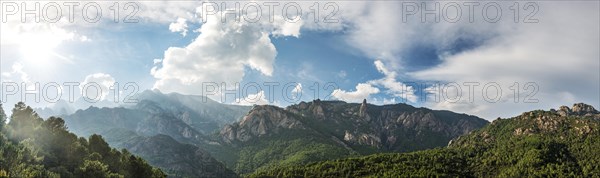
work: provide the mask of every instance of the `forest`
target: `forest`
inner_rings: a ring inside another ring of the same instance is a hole
[[[9,122],[5,124],[8,118],[0,105],[0,177],[115,177],[146,177],[150,178],[167,177],[160,169],[152,167],[141,158],[133,155],[124,149],[120,151],[110,147],[100,135],[92,135],[88,138],[79,137],[68,131],[63,119],[58,117],[52,117],[45,119],[40,118],[30,107],[19,101],[12,110]]]

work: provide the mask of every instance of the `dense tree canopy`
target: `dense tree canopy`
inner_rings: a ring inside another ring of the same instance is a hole
[[[327,161],[313,163],[302,166],[275,166],[255,172],[249,177],[411,177],[415,176],[420,177],[600,177],[600,119],[599,115],[573,116],[562,116],[550,111],[532,111],[511,119],[499,119],[487,126],[475,132],[452,141],[449,147],[408,153],[399,153],[377,154],[368,156]]]
[[[166,177],[162,171],[149,165],[142,159],[129,153],[125,150],[119,151],[110,147],[101,136],[93,134],[89,139],[80,138],[68,131],[63,119],[56,117],[51,117],[45,120],[39,117],[31,108],[23,103],[18,103],[12,111],[10,122],[5,127],[1,127],[0,138],[0,177]],[[4,116],[4,111],[0,110],[0,116]]]

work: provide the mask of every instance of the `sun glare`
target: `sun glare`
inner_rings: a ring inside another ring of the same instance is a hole
[[[53,63],[58,59],[65,58],[55,52],[56,48],[64,41],[73,38],[73,34],[61,30],[57,32],[55,29],[50,28],[50,30],[40,31],[42,30],[35,30],[31,31],[21,34],[20,38],[18,43],[20,51],[24,61],[34,66],[47,67]]]

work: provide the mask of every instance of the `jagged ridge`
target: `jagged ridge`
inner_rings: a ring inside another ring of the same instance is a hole
[[[499,119],[480,129],[452,141],[447,148],[427,150],[410,153],[378,154],[362,157],[312,163],[304,166],[282,166],[258,171],[248,177],[264,177],[284,175],[292,177],[299,176],[312,177],[460,177],[600,177],[600,156],[598,152],[600,148],[600,113],[589,105],[579,103],[570,108],[564,106],[557,110],[545,111],[541,110],[531,111],[509,119]]]

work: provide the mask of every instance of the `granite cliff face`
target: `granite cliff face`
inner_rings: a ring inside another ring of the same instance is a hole
[[[231,125],[227,125],[221,130],[220,135],[225,142],[230,143],[233,141],[239,141],[244,142],[254,137],[258,137],[269,134],[276,134],[282,129],[303,129],[305,128],[295,115],[275,106],[263,105],[261,106],[256,106],[239,122]]]
[[[324,101],[316,100],[312,102],[302,102],[284,109],[273,106],[255,106],[240,122],[225,126],[220,132],[220,136],[224,142],[229,143],[236,141],[243,142],[266,135],[276,134],[284,130],[304,130],[319,133],[324,137],[331,137],[336,140],[343,140],[343,145],[362,145],[390,151],[406,151],[445,146],[449,140],[484,126],[489,122],[477,117],[445,111],[437,111],[424,108],[417,108],[404,104],[387,105],[381,106],[371,105],[364,101],[360,104],[337,101]]]
[[[600,112],[596,110],[593,106],[582,103],[576,103],[570,108],[566,106],[562,106],[557,110],[552,109],[551,112],[555,112],[561,116],[596,116],[600,114]]]

